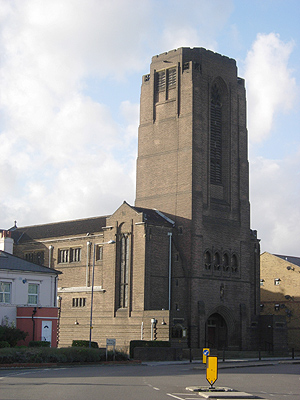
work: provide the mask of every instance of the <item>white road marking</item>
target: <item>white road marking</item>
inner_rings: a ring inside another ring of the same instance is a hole
[[[172,394],[167,393],[167,395],[176,399],[181,400],[185,400],[181,397],[179,397]]]

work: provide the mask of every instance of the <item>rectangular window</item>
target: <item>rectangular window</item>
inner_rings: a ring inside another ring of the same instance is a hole
[[[28,304],[33,305],[37,305],[38,303],[38,298],[39,284],[28,283]]]
[[[59,250],[59,254],[58,261],[60,263],[68,263],[69,261],[69,250],[67,249],[62,249],[64,250]]]
[[[71,248],[70,251],[70,262],[79,262],[81,259],[81,248]]]
[[[166,76],[165,71],[160,71],[159,73],[158,71],[157,78],[157,90],[159,91],[163,91],[165,90]]]
[[[168,69],[168,89],[170,89],[176,86],[176,68],[172,68]]]
[[[104,260],[103,259],[103,246],[101,245],[97,245],[96,248],[96,261]]]
[[[72,301],[72,307],[85,307],[86,305],[86,298],[73,298]]]
[[[25,256],[25,260],[29,262],[33,262],[34,258],[34,253],[32,252],[30,253],[26,253]]]
[[[4,303],[8,304],[11,303],[11,283],[7,282],[0,281],[0,303]]]

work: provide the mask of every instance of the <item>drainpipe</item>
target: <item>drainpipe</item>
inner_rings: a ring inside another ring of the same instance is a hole
[[[35,324],[34,315],[36,314],[37,310],[37,308],[35,307],[33,309],[32,316],[33,330],[33,334],[32,339],[34,342],[35,338]]]
[[[56,307],[57,307],[57,282],[58,276],[56,275],[54,279],[54,297],[53,302],[54,302],[53,306]]]
[[[54,247],[51,245],[49,247],[49,260],[48,267],[51,268],[52,262],[52,251]]]
[[[172,252],[172,232],[168,232],[169,240],[169,303],[168,308],[169,306],[169,312],[171,309],[171,281],[172,277],[171,272],[172,272],[171,270]]]
[[[86,287],[88,287],[89,279],[89,265],[90,251],[90,247],[92,243],[89,240],[87,243],[87,252],[86,269]]]

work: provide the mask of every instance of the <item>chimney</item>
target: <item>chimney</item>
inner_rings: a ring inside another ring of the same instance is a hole
[[[0,233],[0,250],[4,251],[10,254],[13,254],[13,244],[14,242],[12,238],[11,237],[11,232],[6,230],[1,230]]]

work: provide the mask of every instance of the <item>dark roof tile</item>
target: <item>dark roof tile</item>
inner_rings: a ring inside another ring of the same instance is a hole
[[[274,254],[274,256],[278,257],[284,260],[296,265],[300,267],[300,257],[289,256],[283,255]]]
[[[25,260],[3,251],[0,251],[0,269],[5,270],[12,270],[27,271],[40,273],[53,274],[61,274],[61,272],[56,270],[55,270],[29,262]]]
[[[16,243],[20,243],[33,240],[34,239],[41,239],[58,237],[91,233],[98,232],[102,231],[106,224],[106,216],[99,217],[95,217],[83,219],[46,224],[21,227],[16,229],[11,232],[11,237],[14,239]]]

